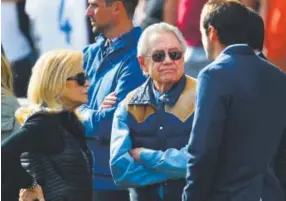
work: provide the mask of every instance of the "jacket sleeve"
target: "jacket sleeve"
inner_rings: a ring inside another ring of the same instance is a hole
[[[111,108],[100,110],[95,110],[91,108],[87,105],[83,105],[83,106],[79,108],[79,114],[85,127],[87,136],[99,136],[103,135],[104,138],[110,139],[111,128],[113,116],[116,109],[119,103],[125,98],[128,93],[142,84],[145,80],[143,74],[136,57],[135,56],[129,58],[123,62],[121,70],[118,74],[117,80],[117,84],[115,89],[118,102]]]
[[[57,130],[49,117],[40,114],[36,114],[27,121],[19,130],[12,134],[6,139],[1,143],[1,155],[3,164],[6,164],[2,168],[2,178],[4,182],[3,185],[6,185],[7,183],[16,182],[13,184],[21,188],[28,188],[33,183],[33,179],[22,166],[20,162],[20,158],[22,153],[26,152],[41,153],[45,153],[50,154],[56,152],[61,149],[58,135]],[[17,181],[13,181],[13,178],[17,178]]]
[[[285,128],[280,141],[280,145],[279,145],[277,153],[275,157],[275,171],[276,175],[280,182],[282,186],[286,189],[286,154],[286,128]]]
[[[17,181],[13,181],[15,186],[19,188],[27,188],[32,185],[33,181],[33,177],[30,175],[28,173],[21,165],[20,161],[20,157],[21,153],[25,152],[30,151],[28,145],[29,147],[30,142],[28,142],[29,131],[24,128],[19,129],[16,133],[12,133],[9,137],[2,142],[1,147],[1,160],[4,165],[3,165],[1,170],[2,174],[2,184],[6,189],[8,186],[12,182],[8,180],[13,180],[13,178],[17,178]],[[30,139],[31,142],[34,139]]]
[[[112,175],[115,182],[118,185],[126,187],[134,187],[143,186],[151,184],[158,183],[165,181],[169,179],[167,174],[154,171],[146,168],[142,165],[136,162],[131,156],[129,152],[132,148],[132,144],[130,136],[130,128],[128,124],[128,114],[125,107],[124,103],[122,102],[116,112],[114,118],[112,128],[111,142],[110,149],[110,166]]]
[[[148,149],[143,148],[140,155],[140,160],[143,165],[150,169],[156,170],[158,172],[164,173],[171,177],[177,177],[184,178],[186,177],[187,163],[187,162],[189,158],[189,154],[187,148],[188,147],[184,147],[180,150],[172,148],[168,149],[165,151],[160,151]]]
[[[227,102],[226,86],[222,83],[221,72],[215,71],[209,71],[207,68],[205,71],[201,72],[198,78],[197,92],[195,112],[192,131],[188,145],[188,149],[190,156],[187,167],[187,185],[184,190],[183,199],[185,201],[204,201],[209,192],[214,173],[214,168],[216,165],[217,155],[223,132],[224,124],[226,117],[226,110],[225,105]]]

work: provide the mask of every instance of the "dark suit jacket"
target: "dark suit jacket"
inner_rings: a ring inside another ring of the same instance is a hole
[[[264,192],[266,177],[271,163],[274,159],[282,134],[286,129],[286,77],[279,69],[259,57],[246,45],[239,44],[227,47],[218,57],[215,61],[202,70],[198,78],[197,96],[193,128],[189,144],[189,151],[191,157],[188,163],[187,184],[182,199],[190,201],[258,201],[267,191],[267,197],[277,201],[284,201],[283,194],[278,185],[272,185]]]
[[[266,200],[268,200],[267,197],[268,196],[269,184],[272,184],[272,186],[277,185],[276,179],[278,178],[279,181],[281,186],[284,191],[285,197],[286,195],[286,129],[283,135],[282,134],[282,139],[280,140],[280,144],[273,164],[271,164],[273,168],[268,168],[269,171],[267,172],[269,173],[266,177],[265,186],[265,190],[266,190],[263,197]],[[256,54],[258,55],[258,56],[266,60],[268,60],[262,52],[260,52]],[[273,174],[273,169],[275,170],[275,174]]]

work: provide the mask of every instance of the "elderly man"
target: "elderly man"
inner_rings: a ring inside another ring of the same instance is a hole
[[[180,200],[185,182],[184,178],[186,173],[186,163],[189,157],[185,147],[188,141],[192,125],[194,109],[194,103],[196,80],[184,74],[184,60],[183,55],[185,51],[186,47],[183,36],[178,29],[171,25],[165,23],[153,24],[145,30],[139,40],[138,49],[138,60],[144,72],[148,77],[147,81],[141,86],[129,93],[119,106],[115,114],[113,122],[111,142],[111,153],[110,164],[113,177],[116,184],[122,186],[130,188],[131,201],[157,201],[161,200],[168,201],[175,201]]]

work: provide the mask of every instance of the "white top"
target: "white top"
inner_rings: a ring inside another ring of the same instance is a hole
[[[23,34],[19,28],[19,24],[18,20],[16,4],[15,2],[2,2],[1,0],[1,42],[6,55],[9,61],[12,62],[19,60],[27,56],[31,52],[31,48],[27,39]]]
[[[26,12],[29,16],[33,23],[34,27],[35,35],[39,40],[37,45],[41,54],[54,49],[61,49],[65,48],[70,49],[81,50],[87,45],[88,37],[85,14],[86,1],[80,0],[26,0]],[[71,30],[67,31],[69,27]],[[64,25],[68,24],[68,26]]]

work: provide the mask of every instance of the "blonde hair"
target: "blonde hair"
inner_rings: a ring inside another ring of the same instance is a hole
[[[54,51],[50,51],[42,55],[38,60],[33,68],[31,77],[28,88],[28,98],[31,104],[30,109],[24,108],[20,109],[16,114],[20,122],[20,119],[25,120],[26,118],[21,117],[22,113],[28,116],[36,111],[45,109],[43,110],[50,112],[59,112],[64,110],[64,105],[60,100],[60,96],[61,96],[66,86],[66,82],[67,78],[74,75],[76,71],[78,65],[83,65],[83,55],[81,52],[72,50],[58,50]]]
[[[13,95],[13,78],[12,74],[11,67],[6,57],[2,54],[1,57],[1,93],[3,93],[5,95]]]

